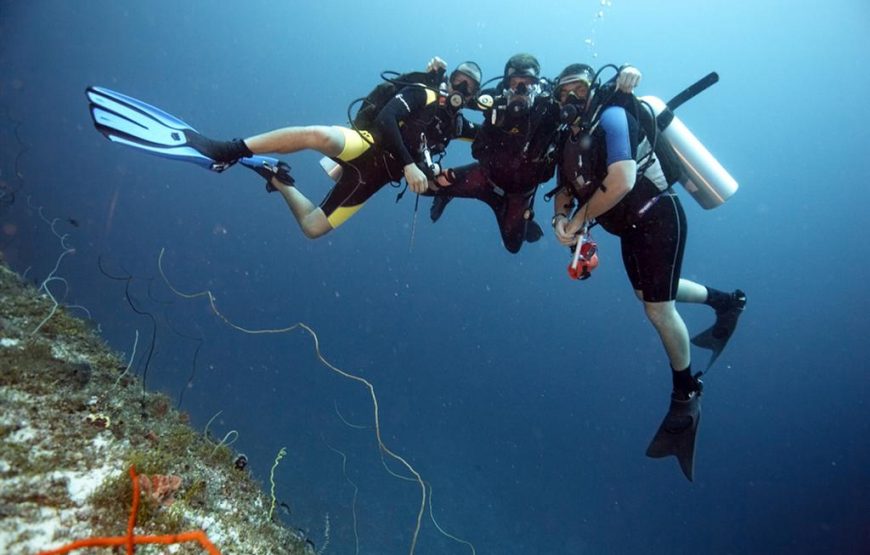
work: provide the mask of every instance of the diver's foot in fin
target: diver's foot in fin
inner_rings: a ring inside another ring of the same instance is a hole
[[[539,224],[535,220],[531,220],[527,222],[525,234],[525,241],[531,243],[536,242],[543,237],[544,233]]]
[[[290,173],[291,167],[286,163],[275,159],[255,156],[241,159],[241,163],[258,174],[266,180],[266,191],[270,193],[278,190],[272,183],[273,178],[282,184],[289,187],[294,186],[295,181]]]
[[[208,138],[191,129],[183,131],[189,145],[205,156],[215,161],[211,168],[214,171],[221,172],[233,165],[243,158],[253,156],[253,154],[242,139],[234,139],[230,141],[219,141]]]
[[[678,460],[681,469],[688,480],[693,482],[694,470],[694,458],[697,432],[701,416],[700,391],[682,392],[677,391],[672,394],[669,409],[656,434],[647,449],[646,456],[653,458],[661,458],[674,455]]]
[[[707,368],[710,368],[726,346],[728,341],[735,331],[738,320],[745,308],[747,300],[746,294],[738,289],[731,293],[726,303],[716,308],[716,321],[710,328],[692,338],[692,343],[699,347],[711,350],[712,354]]]
[[[438,221],[442,215],[446,207],[454,197],[447,195],[438,195],[433,198],[433,202],[430,209],[430,218],[433,223]]]

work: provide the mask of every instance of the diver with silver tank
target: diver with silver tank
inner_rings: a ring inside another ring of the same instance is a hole
[[[687,479],[693,480],[695,439],[700,419],[701,372],[692,374],[688,328],[676,308],[676,303],[703,303],[715,309],[716,323],[691,341],[713,352],[708,370],[732,335],[746,303],[746,295],[739,289],[727,293],[680,277],[686,237],[686,216],[672,185],[680,180],[701,205],[708,209],[722,204],[738,189],[735,181],[678,119],[673,116],[673,109],[716,81],[709,76],[666,104],[653,97],[647,98],[647,105],[609,83],[600,84],[598,74],[588,65],[576,63],[564,68],[556,82],[554,94],[561,106],[565,135],[560,160],[552,223],[557,240],[565,246],[589,245],[588,229],[597,224],[620,239],[624,267],[638,299],[642,301],[646,315],[659,335],[671,365],[672,391],[669,410],[646,453],[653,458],[675,455]]]

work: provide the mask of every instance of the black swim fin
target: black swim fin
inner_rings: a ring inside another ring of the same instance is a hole
[[[699,347],[711,350],[712,354],[707,367],[709,369],[724,349],[735,330],[739,317],[743,313],[747,299],[745,293],[738,289],[731,294],[731,301],[725,309],[716,311],[716,321],[710,328],[692,338],[692,343]]]
[[[447,195],[438,195],[433,198],[433,201],[430,210],[430,218],[433,223],[439,220],[448,204],[454,197]]]
[[[541,239],[545,235],[539,224],[535,220],[530,220],[527,223],[524,240],[527,242],[532,243],[536,242]]]
[[[696,440],[701,414],[700,393],[694,392],[687,400],[672,398],[668,412],[646,452],[647,456],[653,458],[661,458],[673,455],[677,458],[682,471],[689,481],[693,481],[694,469],[694,459]]]

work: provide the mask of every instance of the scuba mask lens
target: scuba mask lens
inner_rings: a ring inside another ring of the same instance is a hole
[[[541,86],[538,82],[530,83],[521,82],[512,89],[508,89],[508,93],[513,96],[521,96],[528,97],[529,101],[533,102],[537,95],[541,93]]]

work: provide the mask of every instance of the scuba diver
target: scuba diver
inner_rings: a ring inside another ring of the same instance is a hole
[[[712,327],[692,340],[695,344],[713,351],[710,364],[717,358],[733,333],[746,302],[746,295],[740,290],[723,292],[680,277],[686,237],[686,218],[679,199],[673,191],[656,145],[656,132],[663,125],[651,116],[651,129],[643,126],[637,113],[626,107],[636,105],[637,99],[606,85],[598,85],[597,75],[590,66],[578,63],[567,66],[556,80],[554,94],[562,107],[562,116],[569,131],[562,148],[552,224],[558,241],[568,247],[582,240],[595,222],[620,239],[624,267],[637,297],[642,301],[646,315],[659,335],[670,362],[673,388],[668,413],[647,451],[649,457],[676,456],[686,477],[693,480],[695,438],[700,417],[701,373],[692,374],[688,330],[676,307],[676,302],[703,303],[715,309],[716,321]]]
[[[484,91],[478,99],[478,107],[484,110],[484,121],[472,145],[472,155],[478,162],[443,172],[436,180],[438,188],[430,194],[435,196],[430,214],[433,221],[437,221],[451,198],[475,198],[486,203],[494,212],[505,248],[512,253],[518,253],[524,241],[535,242],[544,234],[534,219],[533,203],[537,187],[554,175],[556,162],[554,142],[559,121],[559,107],[550,94],[549,85],[540,75],[540,64],[532,54],[521,53],[513,56],[506,63],[501,81],[496,88]]]
[[[439,187],[429,194],[436,195],[430,212],[431,220],[437,221],[452,198],[476,198],[488,204],[495,214],[505,248],[512,253],[518,253],[524,241],[535,242],[544,234],[534,217],[534,201],[538,186],[553,177],[559,156],[560,106],[552,94],[550,83],[542,77],[538,60],[531,54],[521,53],[513,56],[506,62],[500,83],[493,89],[483,91],[477,100],[478,108],[484,110],[484,121],[472,145],[472,155],[478,162],[446,171],[435,179]],[[618,76],[617,85],[621,90],[632,91],[640,75],[634,67],[628,66]]]
[[[204,136],[179,119],[143,102],[104,88],[90,86],[87,91],[95,127],[109,139],[156,155],[193,162],[219,172],[238,162],[265,177],[267,192],[279,191],[303,232],[308,238],[317,238],[335,229],[356,213],[371,196],[387,184],[405,178],[408,186],[415,193],[425,192],[434,176],[431,156],[443,153],[448,142],[456,137],[472,141],[478,127],[464,118],[460,111],[478,94],[482,78],[480,67],[474,62],[464,62],[456,67],[445,83],[441,82],[447,66],[441,58],[432,58],[423,82],[404,82],[402,76],[390,82],[399,90],[384,106],[375,106],[376,118],[364,129],[324,125],[282,128],[244,139],[217,141]],[[309,149],[326,155],[321,163],[336,183],[318,207],[298,190],[287,163],[259,155],[267,153],[286,154]]]

